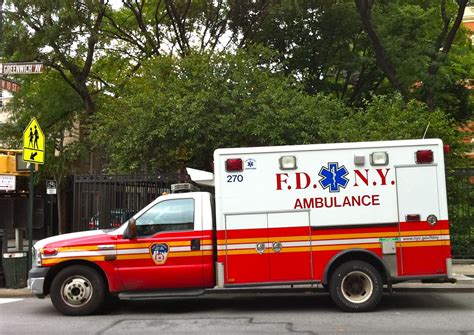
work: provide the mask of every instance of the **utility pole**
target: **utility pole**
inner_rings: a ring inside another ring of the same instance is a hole
[[[3,28],[3,8],[4,0],[0,0],[0,63],[3,63],[4,53],[4,47]],[[3,88],[0,88],[0,107],[4,108],[3,107]],[[4,81],[3,80],[3,70],[2,73],[0,80]]]

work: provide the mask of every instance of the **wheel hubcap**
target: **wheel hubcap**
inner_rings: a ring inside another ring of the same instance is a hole
[[[86,278],[82,276],[72,276],[63,282],[61,289],[61,295],[64,302],[68,305],[72,307],[80,307],[88,303],[92,297],[93,293],[93,288],[91,282]]]
[[[341,286],[342,286],[342,293],[344,297],[348,300],[353,303],[359,304],[364,302],[368,300],[372,295],[373,291],[373,283],[370,277],[366,274],[360,271],[354,271],[349,273],[343,278]]]

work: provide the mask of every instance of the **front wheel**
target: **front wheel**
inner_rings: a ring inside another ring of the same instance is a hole
[[[354,312],[362,312],[374,309],[381,300],[383,293],[383,284],[381,275],[371,264],[361,261],[349,261],[339,266],[332,275],[329,285],[329,289],[331,297],[338,307],[345,311]]]
[[[97,271],[89,267],[81,265],[74,265],[61,270],[52,281],[50,293],[52,302],[57,310],[66,315],[77,316],[90,314],[96,312],[102,305],[105,299],[105,287],[103,279]]]

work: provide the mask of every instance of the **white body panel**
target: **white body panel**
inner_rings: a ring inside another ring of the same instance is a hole
[[[420,191],[414,192],[403,199],[404,203],[411,204],[415,207],[421,203],[429,205],[425,213],[420,213],[422,221],[427,219],[424,215],[436,213],[439,220],[448,220],[446,197],[443,145],[439,139],[429,140],[414,140],[290,146],[247,148],[219,149],[214,152],[215,174],[216,212],[217,230],[225,229],[225,216],[233,214],[250,214],[310,210],[310,222],[312,226],[359,225],[393,223],[399,221],[397,193],[397,173],[397,168],[411,167],[423,176],[424,171],[429,171],[433,177],[429,182],[438,190],[438,194],[427,194],[425,198],[420,197]],[[429,164],[417,164],[415,160],[416,150],[433,150],[434,160]],[[372,166],[370,159],[370,155],[375,152],[387,152],[389,160],[388,165]],[[283,156],[296,156],[297,167],[295,170],[280,170],[279,159]],[[423,188],[427,181],[425,177],[422,181],[416,174],[402,181],[404,187]],[[226,159],[243,159],[244,169],[240,172],[226,172]],[[239,224],[233,225],[231,229],[243,229],[248,228],[240,219]],[[364,161],[363,165],[355,165],[355,156],[363,157]],[[334,178],[329,180],[325,175]],[[287,221],[286,226],[293,224]],[[250,160],[252,164],[245,166]],[[334,175],[339,182],[335,182]]]

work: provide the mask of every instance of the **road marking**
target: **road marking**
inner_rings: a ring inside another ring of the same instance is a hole
[[[20,301],[24,300],[23,299],[13,298],[0,298],[0,304],[4,304]]]

